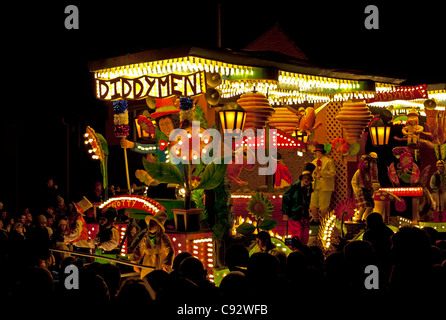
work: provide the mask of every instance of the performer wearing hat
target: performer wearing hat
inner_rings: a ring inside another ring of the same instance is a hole
[[[309,239],[309,210],[311,198],[311,194],[314,190],[311,186],[312,178],[312,173],[315,168],[314,163],[306,163],[298,181],[292,184],[284,194],[282,200],[282,212],[284,216],[284,220],[288,220],[288,223],[292,236],[297,236],[303,244],[307,244]]]
[[[440,216],[442,212],[446,211],[446,182],[445,161],[443,160],[438,160],[436,163],[437,170],[431,177],[430,182],[430,186],[433,192],[432,196],[435,203],[434,206],[434,219],[440,221],[442,220]]]
[[[163,99],[156,99],[156,111],[151,114],[150,118],[155,120],[160,131],[165,135],[164,140],[160,140],[160,145],[150,144],[142,144],[137,142],[133,142],[125,139],[121,139],[121,147],[131,149],[129,150],[144,154],[153,154],[158,153],[159,161],[163,162],[166,161],[166,152],[165,148],[167,147],[169,140],[169,136],[172,130],[180,127],[179,108],[175,107],[172,98],[167,98]],[[153,161],[152,159],[148,158],[147,161]]]
[[[311,220],[315,222],[319,222],[319,218],[324,218],[329,209],[332,193],[335,187],[335,179],[336,171],[334,162],[325,155],[324,144],[317,144],[315,149],[316,159],[311,162],[315,165],[315,169],[313,172],[313,187],[314,191],[311,197],[310,210]]]
[[[119,253],[119,249],[118,247],[120,238],[118,230],[114,226],[113,224],[117,216],[117,211],[113,208],[107,208],[105,212],[101,212],[98,216],[99,230],[94,239],[94,243],[98,249],[102,249],[104,254],[108,254]]]
[[[370,153],[370,155],[365,155],[361,156],[358,166],[358,168],[353,177],[351,183],[355,197],[356,206],[358,210],[357,220],[366,220],[367,216],[372,212],[374,205],[373,195],[379,188],[378,175],[377,162],[373,159],[377,159],[376,153]]]
[[[172,265],[174,256],[174,249],[169,236],[165,234],[164,224],[167,219],[167,215],[165,211],[160,211],[155,216],[147,215],[145,219],[147,226],[147,232],[142,238],[136,246],[133,252],[131,262],[134,263],[154,267],[154,269],[143,268],[142,270],[136,267],[134,268],[136,272],[140,272],[141,280],[149,273],[154,270],[164,270],[169,273],[172,269]]]
[[[77,203],[73,203],[75,210],[73,210],[69,219],[69,229],[68,233],[64,237],[64,242],[67,244],[72,244],[75,251],[87,253],[91,253],[91,242],[89,239],[89,237],[86,223],[83,216],[85,211],[92,207],[91,202],[84,196],[83,199]]]

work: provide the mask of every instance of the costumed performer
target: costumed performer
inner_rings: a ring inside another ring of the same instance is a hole
[[[162,140],[159,136],[160,141],[159,145],[151,144],[142,144],[137,142],[133,142],[126,139],[121,139],[121,147],[130,149],[132,151],[144,154],[153,154],[158,153],[160,162],[164,162],[167,160],[166,156],[168,153],[169,136],[172,131],[180,126],[179,109],[175,107],[172,98],[167,98],[163,99],[156,99],[156,111],[150,115],[150,118],[155,120],[157,125],[160,130],[166,137],[162,137],[167,141]],[[154,161],[148,158],[147,161]]]
[[[356,220],[366,220],[367,216],[371,213],[375,205],[373,198],[374,194],[379,188],[377,162],[376,164],[377,154],[373,152],[368,155],[361,156],[358,166],[358,168],[353,177],[351,183],[355,197],[356,208],[358,209]]]
[[[430,186],[433,192],[432,196],[435,203],[434,206],[434,219],[440,221],[441,221],[439,215],[446,211],[446,179],[445,164],[444,160],[438,160],[436,163],[437,170],[431,177],[430,182]]]
[[[311,162],[315,165],[315,169],[313,172],[313,187],[314,191],[311,196],[310,211],[311,221],[318,223],[320,219],[325,217],[329,209],[332,193],[335,188],[335,179],[336,171],[334,162],[325,155],[324,144],[317,144],[315,150],[316,159]]]
[[[94,239],[94,243],[98,249],[102,249],[102,254],[115,254],[120,252],[118,247],[120,239],[119,232],[114,226],[114,222],[117,216],[117,211],[113,208],[106,208],[105,212],[101,212],[98,214],[99,230]]]
[[[282,200],[282,212],[284,220],[288,220],[288,224],[292,237],[297,236],[302,243],[306,245],[309,239],[309,232],[310,228],[309,223],[309,211],[311,196],[313,189],[311,185],[312,180],[312,173],[315,168],[314,163],[305,163],[303,170],[299,178],[299,180],[292,184],[283,195]]]
[[[135,272],[140,272],[141,280],[149,273],[154,270],[163,270],[169,273],[172,271],[172,266],[174,255],[174,249],[169,236],[165,234],[165,229],[164,224],[167,219],[167,213],[163,210],[154,215],[147,215],[145,219],[147,226],[147,231],[146,233],[139,242],[134,249],[131,260],[132,263],[145,265],[147,266],[154,267],[154,269],[142,268],[134,267]]]
[[[410,145],[417,145],[419,140],[420,133],[424,130],[423,126],[419,125],[419,115],[416,109],[410,109],[408,115],[407,113],[408,118],[406,124],[406,126],[402,129],[402,133],[406,136],[407,136],[407,144]]]
[[[64,237],[64,243],[73,245],[73,251],[76,251],[86,253],[91,253],[91,241],[89,237],[86,223],[84,219],[84,213],[93,206],[91,203],[85,196],[83,199],[76,203],[74,203],[74,209],[69,217],[68,232]],[[80,256],[81,260],[86,261],[88,260]]]
[[[285,164],[284,164],[282,156],[280,153],[277,153],[277,166],[274,177],[274,188],[283,188],[288,187],[290,186],[292,182],[292,178],[289,170]]]

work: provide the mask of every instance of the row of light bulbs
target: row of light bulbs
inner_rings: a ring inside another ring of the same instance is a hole
[[[253,67],[231,64],[218,61],[189,56],[187,57],[175,58],[129,65],[107,69],[100,70],[95,72],[95,78],[107,79],[111,79],[119,77],[139,77],[143,75],[160,75],[178,72],[181,73],[204,71],[213,73],[218,72],[223,75],[253,75]]]

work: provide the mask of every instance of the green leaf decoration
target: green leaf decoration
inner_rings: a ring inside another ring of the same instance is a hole
[[[325,154],[329,154],[331,152],[332,148],[332,147],[331,143],[328,142],[324,144],[324,146]]]
[[[435,155],[438,161],[440,158],[441,160],[440,155],[440,146],[436,144],[434,144],[434,149]]]
[[[255,230],[256,228],[253,224],[247,223],[243,223],[237,227],[236,232],[241,234],[246,235],[252,234]]]
[[[440,152],[441,158],[443,161],[446,157],[446,144],[442,144],[440,147]]]
[[[399,177],[404,183],[410,183],[411,179],[411,175],[409,174],[400,174]]]
[[[201,189],[210,190],[216,188],[224,179],[227,165],[223,161],[219,164],[214,163],[216,162],[212,162],[207,165],[204,170],[200,175],[201,180],[198,186],[193,189]]]
[[[104,155],[109,155],[109,151],[107,142],[103,136],[104,135],[102,135],[98,133],[96,133],[96,135],[101,144],[101,147],[103,151]]]
[[[274,229],[278,224],[278,222],[276,220],[272,219],[265,219],[259,224],[259,228],[263,230],[268,231]]]
[[[144,168],[151,177],[161,183],[172,183],[176,184],[183,185],[183,178],[181,173],[179,169],[174,165],[170,163],[160,162],[149,162],[144,158],[142,159]]]
[[[197,105],[195,107],[194,117],[194,121],[200,121],[200,126],[203,128],[207,128],[207,121],[205,117],[204,113],[201,107]]]
[[[408,118],[407,115],[401,115],[403,116],[398,116],[394,119],[392,120],[393,124],[397,124],[402,122],[403,121],[407,121]]]
[[[352,155],[352,156],[357,154],[360,150],[360,144],[356,142],[352,144],[349,147],[349,154]]]

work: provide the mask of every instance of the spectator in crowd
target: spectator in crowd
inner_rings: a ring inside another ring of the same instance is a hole
[[[391,229],[384,224],[381,214],[376,212],[372,212],[367,216],[366,220],[367,224],[367,228],[363,236],[363,240],[370,242],[375,252],[377,260],[381,267],[386,277],[389,277],[391,269],[391,238],[394,233]]]
[[[49,178],[46,183],[46,187],[43,189],[43,193],[42,197],[43,201],[42,207],[45,208],[50,206],[55,207],[57,207],[58,203],[58,197],[59,193],[58,189],[58,185],[55,184],[53,179]]]
[[[98,249],[102,249],[103,253],[108,253],[106,254],[115,253],[119,253],[119,244],[120,236],[118,231],[113,224],[116,218],[117,214],[115,208],[106,208],[108,209],[104,212],[99,213],[98,218],[99,226],[99,230],[94,239],[94,243]]]
[[[56,218],[63,218],[67,216],[69,212],[68,209],[67,204],[66,206],[65,201],[60,195],[58,196],[57,197],[57,206],[55,209]]]
[[[256,236],[256,238],[257,248],[255,252],[263,252],[275,255],[278,251],[276,247],[272,242],[271,237],[269,233],[265,231],[260,231]]]
[[[234,244],[227,249],[225,255],[225,263],[230,271],[240,271],[243,273],[247,273],[247,268],[249,257],[249,252],[246,247],[240,244]]]

